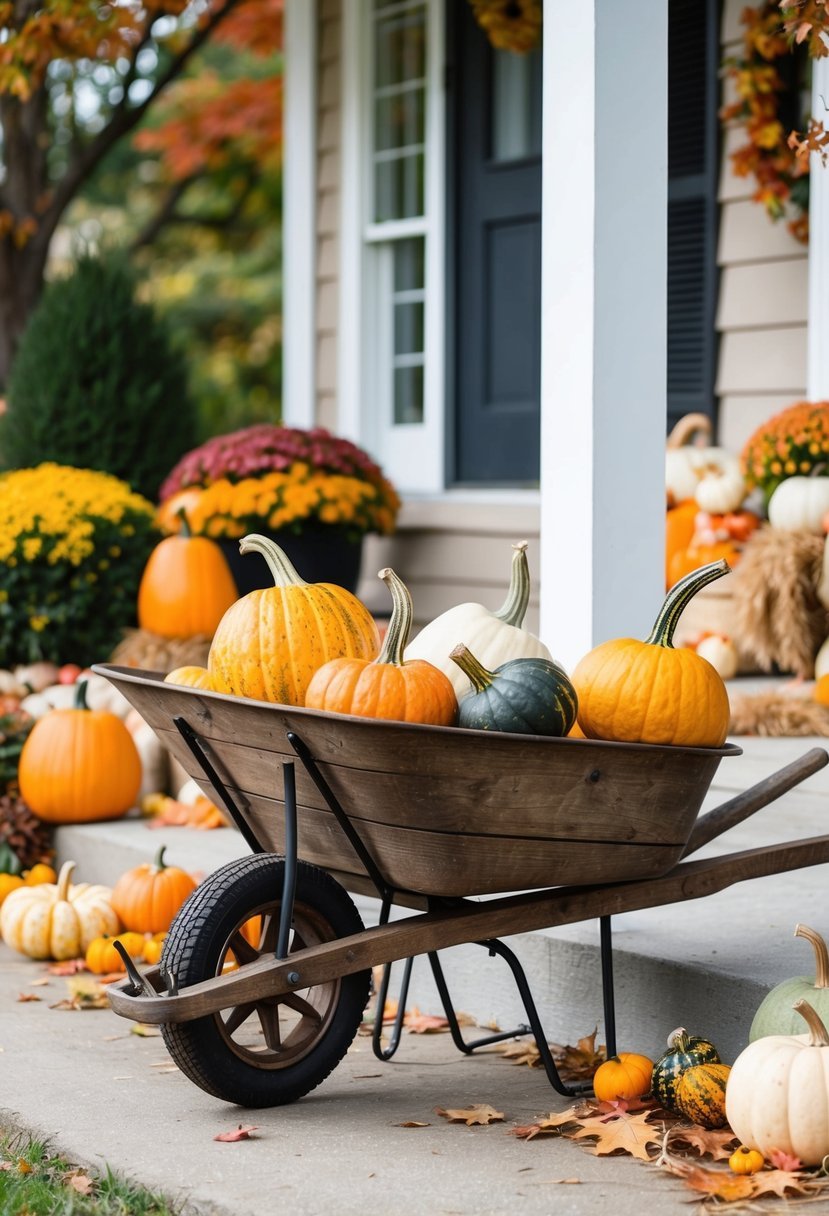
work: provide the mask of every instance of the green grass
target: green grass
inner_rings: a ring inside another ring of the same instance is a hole
[[[129,1180],[114,1175],[108,1167],[103,1173],[76,1165],[54,1152],[46,1141],[31,1138],[21,1133],[0,1133],[0,1216],[178,1216],[179,1210],[163,1197],[150,1192]]]

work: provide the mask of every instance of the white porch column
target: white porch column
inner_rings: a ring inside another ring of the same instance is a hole
[[[667,18],[668,0],[545,0],[544,26],[543,247],[542,254],[541,637],[568,670],[595,644],[612,637],[646,637],[661,603],[664,585],[664,456],[666,420]]]
[[[283,152],[283,388],[282,419],[286,424],[299,427],[312,427],[315,417],[315,343],[314,314],[316,259],[316,202],[317,0],[286,0],[284,15],[284,129]]]
[[[818,155],[812,154],[810,161],[809,237],[808,358],[807,381],[807,396],[810,401],[829,400],[829,168],[823,165]],[[812,115],[826,123],[829,119],[825,106],[829,97],[829,60],[822,58],[812,60]]]

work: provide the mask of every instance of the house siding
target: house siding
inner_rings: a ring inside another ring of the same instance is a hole
[[[720,211],[718,258],[720,277],[717,322],[719,345],[716,391],[719,399],[718,442],[737,452],[755,428],[777,411],[805,395],[807,331],[808,253],[806,247],[791,235],[785,221],[771,221],[761,204],[753,201],[754,179],[737,177],[731,169],[731,154],[745,140],[742,131],[733,128],[724,132],[719,193]],[[724,0],[722,27],[723,58],[741,48],[743,28],[739,19],[746,0]]]

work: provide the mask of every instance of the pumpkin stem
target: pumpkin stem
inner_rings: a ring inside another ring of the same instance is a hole
[[[802,924],[798,924],[794,932],[794,936],[804,938],[810,942],[815,952],[816,970],[814,988],[819,989],[829,989],[829,950],[825,941],[816,931]]]
[[[404,652],[409,640],[413,615],[413,604],[407,587],[392,568],[383,568],[377,575],[385,583],[392,596],[392,610],[380,653],[374,661],[377,664],[390,664],[401,667],[404,662]]]
[[[503,623],[520,628],[523,623],[530,597],[530,577],[526,553],[528,541],[520,541],[513,545],[513,555],[511,567],[510,583],[506,599],[501,608],[492,614]]]
[[[73,706],[76,709],[88,710],[90,708],[87,702],[87,680],[79,680],[75,687],[75,694]]]
[[[667,1047],[683,1052],[687,1049],[689,1037],[685,1027],[677,1027],[667,1038]]]
[[[800,999],[794,1003],[793,1008],[806,1021],[810,1034],[809,1046],[822,1047],[829,1047],[829,1034],[821,1018],[809,1002],[804,999]]]
[[[166,844],[160,847],[153,863],[155,870],[159,872],[166,868],[166,864],[164,860],[164,856],[166,849]]]
[[[176,517],[180,520],[180,527],[179,534],[181,537],[188,538],[192,536],[192,532],[186,512],[185,507],[181,506],[175,513]]]
[[[264,557],[273,578],[275,587],[296,586],[308,586],[307,582],[301,578],[288,558],[281,548],[269,538],[258,534],[249,534],[239,541],[239,550],[242,555],[252,552],[258,552]]]
[[[488,671],[464,644],[459,644],[451,651],[449,656],[461,669],[467,675],[477,694],[482,692],[491,685],[495,674]]]
[[[680,615],[695,594],[709,583],[730,572],[731,568],[724,558],[718,561],[709,563],[691,572],[678,581],[669,591],[651,632],[645,640],[646,644],[652,644],[671,648],[674,632]]]
[[[56,897],[57,901],[67,901],[71,877],[76,865],[75,861],[71,860],[67,860],[62,866],[58,876]]]

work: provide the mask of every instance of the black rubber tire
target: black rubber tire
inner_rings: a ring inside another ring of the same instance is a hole
[[[225,1101],[246,1107],[267,1107],[291,1103],[318,1086],[341,1060],[357,1033],[369,995],[371,972],[362,971],[289,995],[184,1022],[161,1026],[166,1046],[177,1066],[203,1090]],[[165,940],[161,963],[173,973],[180,989],[220,974],[224,966],[249,963],[261,954],[274,953],[284,870],[284,859],[270,853],[237,859],[216,871],[195,890],[178,913]],[[323,870],[302,862],[298,863],[292,937],[289,952],[363,931],[363,922],[349,894]],[[239,930],[252,916],[260,916],[261,944],[247,947]],[[257,1021],[261,1024],[256,1034],[265,1036],[262,1044],[249,1042]],[[292,1016],[296,1023],[283,1038],[283,1022]]]

